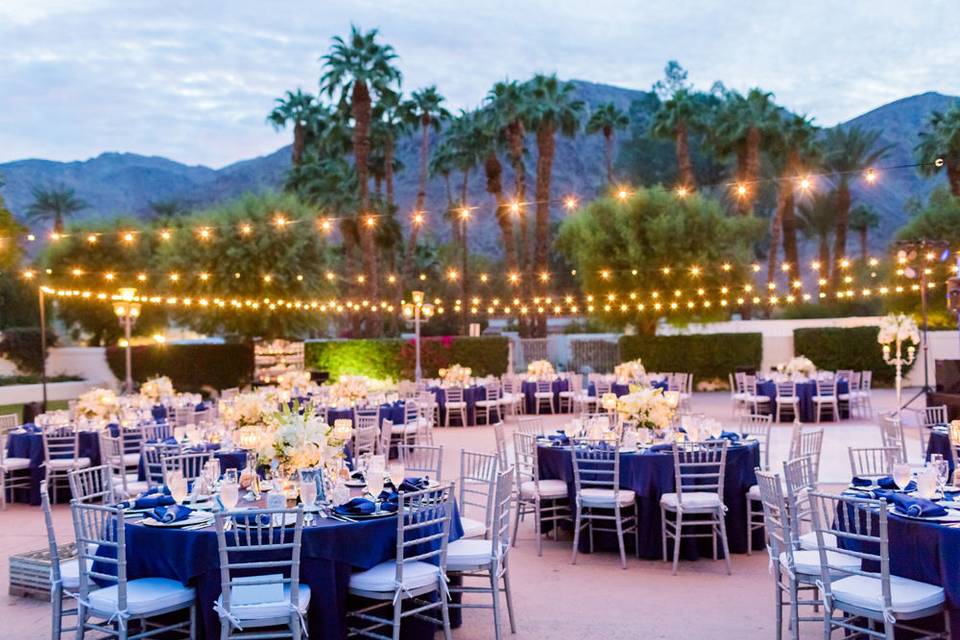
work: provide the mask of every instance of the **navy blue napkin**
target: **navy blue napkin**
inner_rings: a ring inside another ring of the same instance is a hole
[[[351,516],[366,515],[373,514],[376,510],[376,505],[373,501],[361,497],[357,497],[342,505],[336,507],[332,510],[339,515]],[[398,508],[396,502],[382,502],[380,506],[382,511],[393,512]]]
[[[734,432],[722,431],[720,438],[729,440],[732,443],[737,443],[740,439],[740,435]]]
[[[140,496],[134,500],[121,502],[118,506],[125,509],[135,509],[139,510],[146,509],[154,509],[158,507],[169,506],[175,504],[175,501],[170,494],[168,489],[164,487],[162,492],[156,488],[150,489],[147,493]]]
[[[42,430],[33,423],[25,423],[22,427],[23,430],[28,433],[38,433]]]
[[[896,511],[902,514],[915,517],[937,517],[947,515],[947,510],[943,507],[929,500],[923,498],[911,496],[901,493],[895,493],[891,492],[885,497],[889,502],[893,503]]]
[[[429,487],[430,481],[428,477],[423,477],[421,478],[415,477],[405,478],[399,487],[396,487],[396,491],[401,492],[413,492],[423,490]]]
[[[159,506],[151,511],[145,513],[145,517],[151,518],[159,522],[166,523],[178,522],[187,519],[193,512],[193,510],[182,505],[176,505],[174,506]]]
[[[553,445],[562,446],[566,446],[570,444],[570,439],[567,435],[564,430],[558,430],[556,434],[550,434],[547,436]]]
[[[881,489],[891,491],[900,490],[900,487],[896,484],[891,476],[883,476],[874,480],[872,479],[855,476],[852,480],[851,485],[858,487],[867,487],[875,484]],[[909,492],[917,490],[915,481],[911,480],[908,484],[905,490]]]

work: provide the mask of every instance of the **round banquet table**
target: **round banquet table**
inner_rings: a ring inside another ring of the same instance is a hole
[[[622,453],[620,463],[620,487],[635,491],[638,509],[640,558],[662,559],[662,534],[659,501],[662,495],[675,490],[673,454],[668,445],[658,445],[642,453]],[[724,502],[727,507],[726,522],[729,549],[733,553],[743,553],[747,551],[746,515],[747,511],[746,493],[756,481],[755,469],[760,463],[759,442],[749,441],[730,445],[727,454],[724,484]],[[541,445],[537,448],[540,479],[560,479],[567,483],[569,497],[572,505],[576,496],[570,447]],[[712,554],[710,538],[682,540],[681,554],[685,559],[696,560],[699,556]],[[600,548],[617,549],[616,537],[608,534],[597,534],[595,541]],[[755,531],[752,541],[754,549],[764,549],[763,531]],[[589,540],[583,535],[581,551],[589,551]],[[633,545],[633,536],[627,535],[625,543],[628,547]]]
[[[311,599],[306,618],[311,640],[340,640],[346,637],[346,615],[349,597],[348,590],[350,575],[355,570],[365,570],[396,556],[396,516],[350,523],[329,519],[318,519],[303,531],[301,552],[300,581],[311,588]],[[127,578],[162,577],[172,579],[197,590],[198,630],[197,637],[212,640],[219,638],[221,624],[212,606],[221,593],[217,536],[214,526],[198,530],[148,527],[136,522],[127,522],[126,527]],[[432,625],[409,617],[404,623],[402,638],[429,639],[435,637]],[[455,505],[449,539],[457,541],[463,534]],[[459,621],[458,610],[451,610],[451,622]]]
[[[32,424],[25,424],[23,433],[15,431],[8,434],[6,457],[29,458],[30,487],[25,489],[17,489],[13,491],[13,502],[26,502],[32,505],[40,505],[40,484],[44,478],[44,451],[42,435],[38,427]],[[91,466],[97,466],[101,464],[99,440],[99,431],[79,431],[78,456],[89,458]],[[69,487],[64,483],[59,483],[58,500],[62,497],[69,501]]]
[[[182,450],[186,453],[209,451],[213,451],[214,457],[220,461],[220,471],[224,472],[229,469],[235,469],[242,472],[246,467],[247,457],[247,451],[242,449],[236,449],[221,451],[219,443],[204,443],[190,447],[186,447]],[[138,466],[138,480],[142,481],[146,479],[146,464],[142,454]]]
[[[394,425],[405,424],[404,403],[399,401],[398,402],[382,404],[379,409],[378,413],[380,422],[384,420],[391,420]],[[353,421],[354,417],[354,408],[329,408],[327,414],[327,420],[330,425],[337,419],[348,419]]]
[[[524,380],[521,386],[521,390],[524,396],[525,404],[525,412],[528,414],[536,414],[537,403],[535,396],[537,389],[537,382],[532,380]],[[568,380],[558,378],[553,380],[551,386],[553,393],[553,411],[560,414],[560,401],[559,392],[570,390],[570,384]]]
[[[813,398],[817,393],[816,381],[809,380],[796,383],[796,393],[799,399],[799,419],[803,422],[815,422],[817,417],[815,404]],[[757,381],[757,393],[770,398],[769,410],[772,415],[776,415],[776,382],[772,380]],[[848,382],[842,378],[837,381],[837,395],[848,393],[849,387]],[[840,419],[849,419],[849,411],[848,406],[840,406],[838,412]]]
[[[630,393],[630,384],[624,384],[617,382],[611,384],[611,392],[615,394],[619,397]],[[664,380],[650,382],[649,387],[656,389],[660,389],[664,391],[668,391],[668,383]],[[596,397],[596,387],[595,383],[590,383],[588,390],[588,395],[592,397]]]

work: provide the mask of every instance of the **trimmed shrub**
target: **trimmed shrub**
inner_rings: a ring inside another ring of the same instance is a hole
[[[41,356],[41,329],[37,327],[18,327],[5,329],[0,335],[0,355],[12,361],[20,372],[26,374],[39,374],[44,361],[48,356],[48,351]],[[47,348],[55,346],[57,342],[57,336],[52,330],[47,329]]]
[[[873,371],[873,384],[893,386],[895,378],[895,368],[883,362],[881,346],[877,342],[878,328],[873,326],[865,327],[835,328],[829,327],[796,329],[793,333],[794,337],[794,354],[808,357],[818,368],[827,370],[848,369]],[[906,366],[903,371],[904,375],[912,368]]]
[[[250,383],[253,367],[253,349],[251,345],[240,343],[221,344],[192,344],[146,345],[132,347],[132,370],[135,383],[141,383],[150,378],[163,375],[169,377],[177,391],[198,393],[204,390],[241,387]],[[107,361],[114,375],[122,381],[125,376],[125,357],[123,348],[112,346],[106,349]]]
[[[307,342],[305,346],[306,368],[329,372],[332,381],[343,375],[363,375],[376,379],[413,379],[415,364],[415,345],[413,340],[395,339],[375,340],[344,340]],[[457,363],[472,369],[475,376],[501,375],[506,369],[508,353],[508,339],[500,337],[440,337],[436,338],[421,338],[421,367],[425,376],[436,376],[438,369]]]
[[[641,358],[647,370],[659,372],[679,371],[693,373],[695,382],[713,379],[727,380],[727,376],[739,367],[760,367],[762,358],[762,335],[758,333],[701,334],[668,336],[651,336],[645,335],[623,336],[619,339],[621,362]]]

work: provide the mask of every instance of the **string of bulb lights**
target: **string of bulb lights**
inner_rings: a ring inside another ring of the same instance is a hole
[[[728,190],[733,197],[741,199],[752,196],[763,183],[779,184],[791,180],[803,193],[815,189],[819,180],[830,180],[840,176],[860,175],[866,185],[874,185],[883,173],[929,166],[942,167],[944,162],[940,157],[932,161],[879,167],[871,167],[858,171],[822,173],[810,173],[792,177],[778,176],[753,180],[726,181],[702,185],[697,190],[685,184],[672,188],[677,197],[684,198],[698,191],[717,189]],[[161,228],[157,230],[120,229],[115,231],[91,230],[75,230],[68,233],[55,230],[45,234],[29,231],[19,236],[0,236],[1,240],[24,240],[32,244],[46,238],[50,243],[73,237],[83,238],[88,244],[95,245],[106,237],[117,237],[121,242],[133,246],[143,234],[153,233],[162,242],[172,240],[178,228]],[[273,227],[282,231],[304,224],[314,224],[318,231],[326,235],[332,235],[339,221],[354,220],[354,216],[319,215],[313,218],[293,218],[278,210],[270,221]],[[235,233],[241,238],[252,238],[256,233],[256,226],[250,222],[220,224],[200,223],[191,229],[179,228],[190,233],[199,241],[211,241],[219,233]],[[581,199],[574,195],[567,195],[560,198],[541,201],[512,201],[506,206],[513,215],[521,216],[526,208],[543,203],[559,205],[569,211],[575,211]],[[487,207],[465,205],[456,208],[455,212],[462,222],[467,222],[478,211]],[[375,213],[365,213],[358,216],[362,226],[374,228],[385,215]],[[618,185],[611,190],[612,197],[625,202],[634,192],[628,185]],[[419,227],[426,224],[430,211],[416,210],[410,214],[410,223]]]

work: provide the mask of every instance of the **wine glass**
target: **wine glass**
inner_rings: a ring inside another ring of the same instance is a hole
[[[313,513],[318,495],[316,479],[313,477],[308,477],[308,479],[301,479],[299,483],[299,490],[300,498],[306,512],[305,517],[305,521],[308,526],[312,523],[314,518]]]
[[[895,484],[903,491],[905,491],[911,479],[911,469],[909,465],[905,463],[895,463],[892,468],[892,476]]]
[[[379,497],[384,487],[384,477],[383,470],[368,469],[366,476],[366,481],[367,491],[372,497],[376,506],[376,512],[379,512],[380,508],[379,503]]]
[[[225,479],[222,483],[220,489],[220,499],[225,510],[230,510],[234,509],[239,501],[239,485],[235,476],[232,482]]]
[[[390,479],[395,491],[399,491],[401,485],[405,478],[405,468],[402,462],[392,462],[388,467],[388,472]]]
[[[927,467],[920,472],[917,477],[917,493],[922,497],[926,499],[932,499],[936,493],[938,478],[936,469],[932,467]]]
[[[188,493],[187,483],[182,473],[178,469],[168,473],[167,478],[167,485],[170,491],[172,497],[176,503],[183,503]]]
[[[948,481],[949,471],[949,465],[942,454],[932,454],[930,460],[930,466],[936,471],[938,491],[943,495]]]

